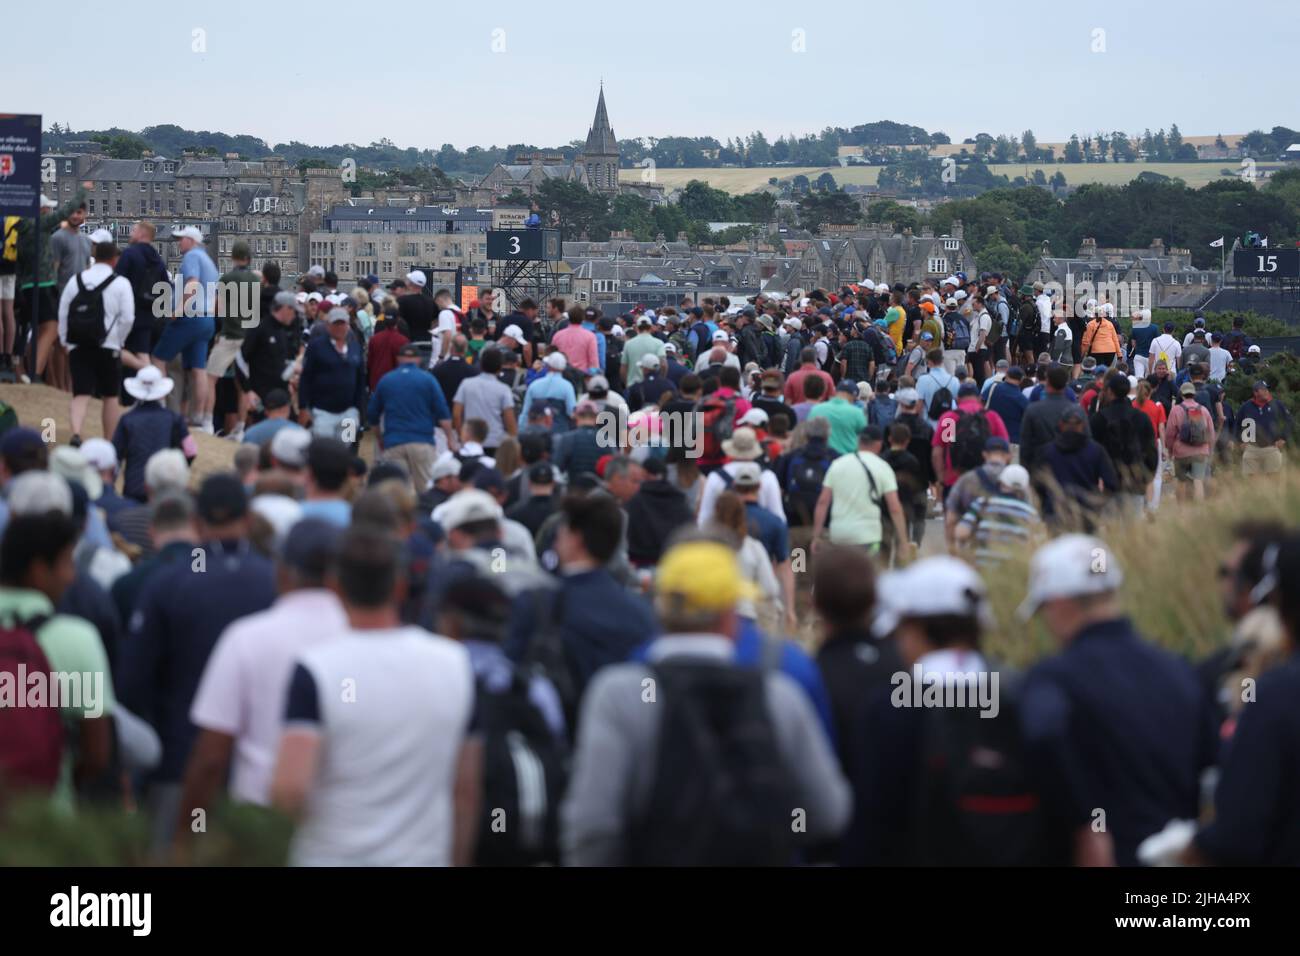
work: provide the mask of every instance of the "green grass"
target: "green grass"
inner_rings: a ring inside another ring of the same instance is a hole
[[[993,172],[1013,179],[1018,176],[1032,177],[1035,170],[1041,169],[1049,179],[1057,170],[1064,174],[1069,185],[1096,183],[1115,185],[1127,183],[1145,171],[1182,179],[1194,189],[1224,177],[1223,170],[1238,170],[1239,160],[1220,161],[1191,163],[995,164],[989,167]],[[713,187],[734,194],[742,194],[766,187],[771,177],[785,181],[801,174],[813,181],[824,172],[830,172],[838,184],[875,185],[882,167],[852,166],[845,167],[713,168],[655,169],[655,180],[670,189],[683,187],[692,180],[703,180]],[[624,170],[620,176],[626,182],[641,182],[642,170]],[[1276,164],[1261,164],[1256,169],[1276,168]]]

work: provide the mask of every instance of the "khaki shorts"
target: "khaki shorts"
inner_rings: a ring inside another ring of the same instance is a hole
[[[227,338],[219,335],[211,348],[206,367],[207,374],[219,377],[224,376],[234,362],[242,346],[242,340]]]
[[[1278,474],[1284,469],[1284,455],[1281,449],[1273,446],[1265,447],[1246,445],[1243,450],[1242,465],[1242,474],[1246,476]]]
[[[1185,481],[1206,480],[1209,476],[1209,456],[1196,456],[1174,460],[1174,473],[1176,480]]]
[[[435,447],[432,443],[411,442],[384,449],[380,455],[381,460],[393,461],[402,463],[410,474],[413,486],[417,494],[424,492],[430,486],[432,479],[432,470],[436,455]]]

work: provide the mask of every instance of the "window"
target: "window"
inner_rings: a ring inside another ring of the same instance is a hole
[[[116,212],[120,214],[123,213],[123,202],[120,198],[115,201],[116,205]]]
[[[72,160],[65,160],[65,173],[73,173],[73,166],[74,165]]]
[[[108,189],[108,183],[105,181],[101,181],[99,185],[100,191],[106,192]]]
[[[928,272],[933,274],[936,273],[943,273],[947,272],[947,257],[931,257],[928,261]]]
[[[213,210],[213,201],[210,197],[205,200],[205,211],[210,212]]]
[[[148,201],[142,198],[139,202],[139,210],[140,214],[146,214],[148,206]]]
[[[95,204],[96,200],[92,198],[88,200],[88,212],[93,215],[96,210]]]
[[[153,211],[155,213],[161,212],[161,200],[155,198],[152,203]]]
[[[119,181],[115,183],[115,191],[120,192],[122,191],[122,183],[123,182]]]
[[[1179,277],[1175,274],[1171,274],[1170,279],[1170,284],[1175,285],[1179,284]]]
[[[943,248],[947,251],[956,251],[960,249],[960,240],[957,239],[945,238],[943,242]]]
[[[187,197],[184,201],[184,209],[187,213],[192,211],[192,203],[191,198]]]
[[[153,162],[145,161],[142,166],[143,172],[150,173],[154,172],[154,166]]]
[[[1209,277],[1208,273],[1203,273],[1201,276],[1201,285],[1208,285]]]
[[[140,184],[140,192],[147,192],[148,187],[146,183],[142,181]]]
[[[252,212],[257,213],[261,211],[261,199],[255,197],[252,202]]]

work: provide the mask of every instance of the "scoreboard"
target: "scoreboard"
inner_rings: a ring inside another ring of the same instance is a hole
[[[559,230],[545,229],[521,229],[511,230],[492,230],[487,233],[487,259],[492,260],[522,261],[533,260],[558,261],[562,256],[562,246]]]
[[[1238,278],[1300,278],[1300,249],[1270,248],[1262,248],[1240,249],[1234,252],[1233,273]]]

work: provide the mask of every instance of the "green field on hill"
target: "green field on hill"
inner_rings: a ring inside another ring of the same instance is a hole
[[[1240,160],[1224,160],[1215,162],[1171,163],[1014,164],[995,164],[988,167],[993,172],[1013,179],[1017,176],[1031,177],[1040,168],[1048,178],[1058,171],[1063,172],[1068,184],[1100,183],[1112,185],[1127,183],[1144,171],[1182,179],[1195,189],[1222,177],[1225,169],[1235,176]],[[670,189],[683,187],[692,180],[703,180],[711,186],[733,194],[743,194],[765,187],[772,176],[784,181],[801,174],[813,180],[824,172],[830,172],[838,184],[875,185],[882,167],[854,166],[850,167],[708,168],[662,168],[654,171],[655,180]],[[622,170],[621,179],[627,182],[640,182],[646,170]],[[1258,164],[1258,169],[1276,168],[1276,164]]]

